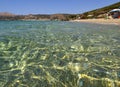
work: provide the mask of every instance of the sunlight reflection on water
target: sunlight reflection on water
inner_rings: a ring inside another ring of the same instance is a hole
[[[59,22],[49,21],[0,21],[0,78],[0,86],[3,87],[79,87],[89,87],[87,86],[94,87],[120,87],[120,60],[119,62],[120,54],[120,30],[119,26],[113,25],[92,24],[86,23]]]

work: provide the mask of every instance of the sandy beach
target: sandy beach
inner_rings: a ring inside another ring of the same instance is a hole
[[[106,24],[113,24],[120,25],[120,19],[81,19],[79,20],[72,20],[75,22],[80,22],[93,23]]]

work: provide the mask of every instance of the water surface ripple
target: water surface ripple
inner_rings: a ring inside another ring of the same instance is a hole
[[[120,87],[120,31],[120,26],[114,25],[106,25],[98,24],[82,23],[64,22],[54,21],[0,21],[0,87]]]

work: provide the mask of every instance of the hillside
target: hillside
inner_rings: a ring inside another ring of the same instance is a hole
[[[104,16],[104,14],[109,12],[111,10],[116,8],[120,8],[120,2],[114,4],[101,8],[90,11],[86,12],[81,15],[82,19],[87,18],[96,18],[100,17],[101,14],[101,18],[103,14]]]

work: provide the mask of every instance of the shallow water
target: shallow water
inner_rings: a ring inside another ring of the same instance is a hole
[[[120,87],[120,60],[119,62],[120,56],[120,26],[116,25],[104,25],[100,24],[80,23],[67,22],[51,21],[0,21],[0,87]]]

